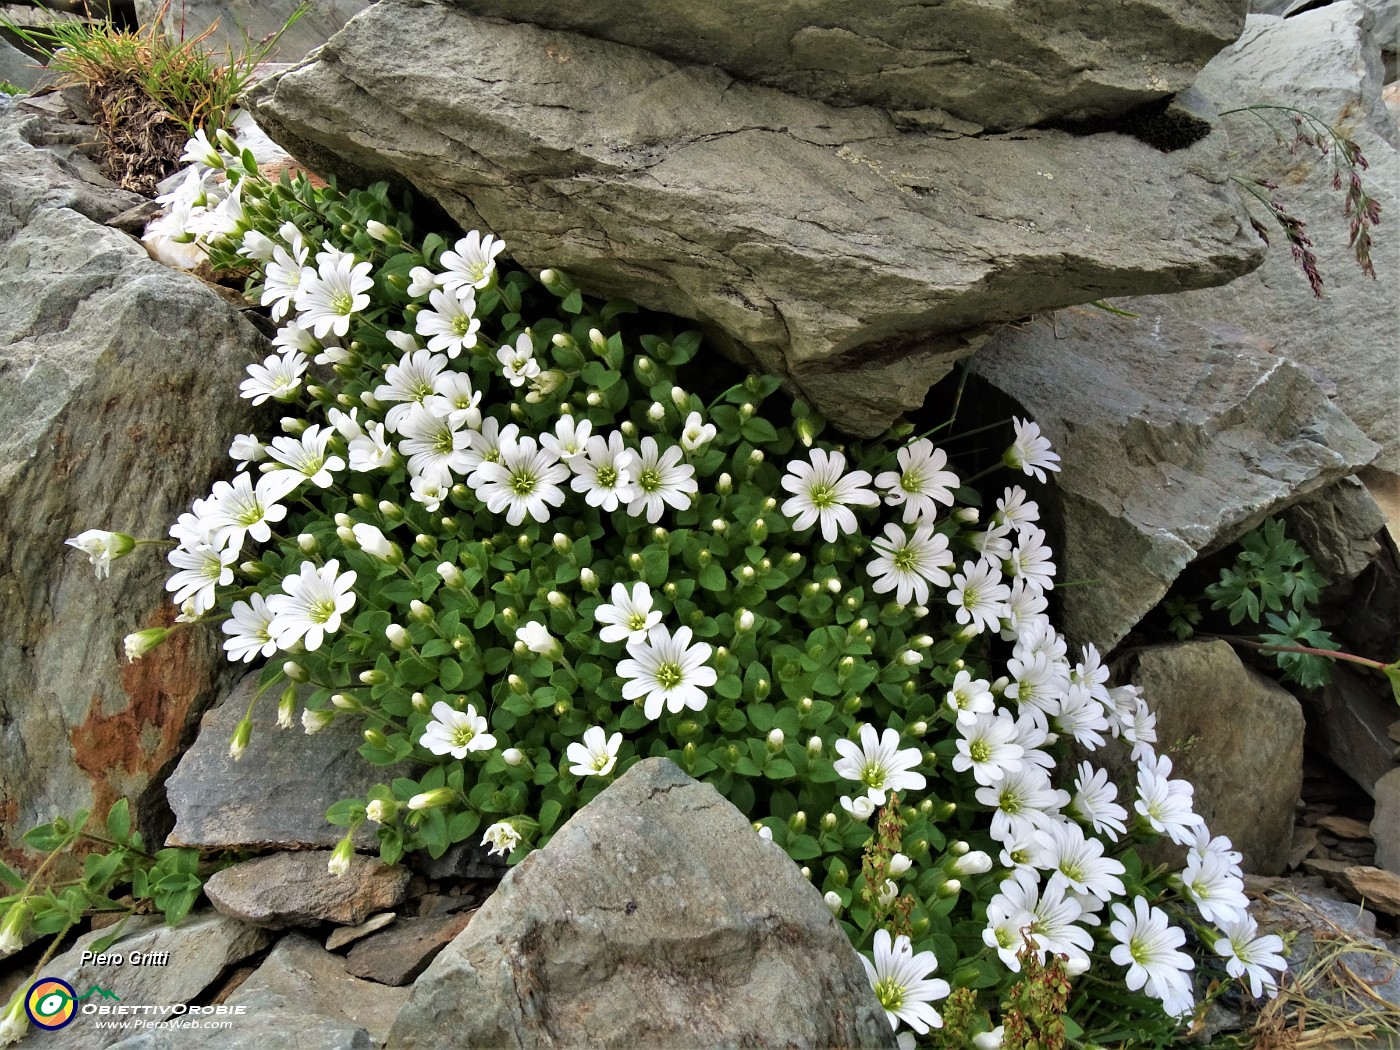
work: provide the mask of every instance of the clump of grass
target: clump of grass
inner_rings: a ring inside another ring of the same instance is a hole
[[[0,79],[0,94],[11,96],[16,96],[25,93],[24,89],[6,80]]]
[[[229,126],[232,110],[254,77],[258,66],[283,33],[303,12],[299,8],[278,33],[259,45],[246,41],[240,53],[209,52],[203,45],[218,23],[197,36],[176,41],[160,28],[169,0],[145,30],[126,30],[109,21],[92,22],[58,21],[39,29],[22,27],[0,18],[0,24],[46,55],[49,68],[61,76],[60,85],[82,87],[96,115],[106,150],[104,173],[121,187],[153,197],[157,183],[180,167],[179,159],[189,138],[202,128],[210,133]]]

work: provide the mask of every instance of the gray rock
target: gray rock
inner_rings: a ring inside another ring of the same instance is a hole
[[[1375,810],[1370,826],[1371,834],[1376,846],[1376,866],[1400,875],[1400,768],[1396,768],[1383,776],[1376,782],[1374,794]]]
[[[1378,782],[1394,768],[1395,743],[1388,737],[1388,727],[1395,717],[1396,707],[1388,685],[1379,675],[1355,673],[1343,665],[1333,665],[1330,683],[1316,694],[1307,696],[1309,723],[1313,728],[1310,738],[1330,760],[1346,773],[1366,792],[1374,796]]]
[[[1396,944],[1374,936],[1376,918],[1358,905],[1329,900],[1310,893],[1274,895],[1255,901],[1251,910],[1262,933],[1297,934],[1287,957],[1291,973],[1309,975],[1308,992],[1340,1008],[1356,1010],[1374,1010],[1378,998],[1400,1008],[1400,958],[1396,958]],[[1356,951],[1338,951],[1338,941],[1355,943]]]
[[[103,929],[85,935],[69,950],[46,965],[43,974],[66,980],[80,996],[96,985],[114,994],[123,1007],[166,1006],[194,1001],[220,977],[224,969],[262,950],[272,939],[265,930],[207,911],[190,915],[177,927],[168,927],[157,917],[137,917],[129,920],[120,938],[103,955],[83,962],[83,952],[90,952],[93,943],[112,931]],[[92,1016],[80,1014],[72,1024],[42,1037],[42,1045],[64,1050],[88,1050],[118,1043],[128,1033],[115,1029],[97,1029]],[[140,956],[141,963],[132,962],[133,956]],[[106,999],[93,999],[102,1006]]]
[[[383,912],[370,918],[363,923],[352,927],[338,927],[330,933],[325,943],[326,950],[335,951],[387,926],[396,920],[397,912]]]
[[[1385,527],[1386,518],[1364,485],[1354,477],[1348,477],[1299,501],[1283,515],[1288,535],[1302,545],[1330,584],[1349,582],[1361,574],[1372,562],[1381,549],[1378,536]]]
[[[438,917],[402,919],[388,929],[360,941],[349,951],[345,969],[351,974],[387,985],[402,986],[412,983],[448,944],[467,927],[475,913],[470,912]]]
[[[641,761],[569,821],[546,845],[513,868],[468,927],[420,977],[390,1036],[391,1045],[405,1049],[439,1046],[444,1029],[463,1047],[546,1046],[597,1047],[682,1046],[894,1046],[894,1038],[850,944],[813,887],[781,850],[755,835],[745,818],[709,786],[693,781],[666,759]]]
[[[733,356],[788,379],[845,430],[869,436],[921,401],[929,386],[976,346],[981,326],[1103,296],[1174,291],[1229,281],[1256,265],[1261,249],[1227,173],[1226,144],[1198,96],[1141,132],[1164,131],[1176,149],[1164,153],[1127,134],[1076,135],[1051,129],[977,138],[935,131],[900,132],[887,114],[869,107],[838,108],[736,81],[713,68],[679,65],[634,48],[573,34],[483,20],[438,3],[380,0],[309,61],[261,85],[251,100],[256,119],[273,138],[317,170],[352,182],[385,177],[409,181],[460,223],[499,234],[516,261],[530,268],[557,266],[588,289],[696,320]]]
[[[214,874],[205,885],[205,892],[214,907],[223,913],[265,927],[313,926],[323,922],[357,926],[373,913],[398,906],[406,899],[410,875],[406,868],[387,866],[377,859],[353,856],[348,873],[336,877],[326,870],[331,851],[315,850],[292,853],[278,853],[237,864]]]
[[[162,537],[177,515],[210,489],[234,433],[256,429],[254,411],[236,393],[247,363],[265,356],[267,343],[237,311],[200,282],[155,263],[131,237],[100,225],[139,201],[102,180],[82,150],[93,129],[61,125],[15,108],[0,116],[0,565],[0,799],[0,840],[15,842],[28,827],[84,805],[102,813],[117,797],[128,796],[147,841],[160,841],[166,828],[154,827],[165,805],[151,786],[172,765],[204,710],[226,688],[216,629],[183,629],[137,664],[125,662],[121,639],[132,630],[171,623],[174,615],[163,586],[171,570],[161,553],[146,547],[113,564],[109,580],[97,580],[87,558],[62,541],[90,528],[119,528],[139,537]]]
[[[4,39],[0,37],[0,80],[25,90],[31,90],[46,79],[46,71],[37,59],[16,48]]]
[[[384,1045],[390,1028],[409,991],[354,978],[345,972],[342,957],[329,953],[303,934],[293,933],[283,937],[262,965],[225,1000],[228,1007],[242,1010],[229,1029],[213,1033],[182,1031],[140,1034],[114,1045],[122,1050],[179,1050],[190,1047],[217,1047],[221,1050],[262,1050],[283,1046],[306,1050],[370,1050]]]
[[[972,369],[1018,401],[1039,424],[1061,457],[1062,470],[1046,497],[1062,534],[1055,545],[1060,579],[1094,581],[1061,591],[1062,629],[1079,641],[1092,641],[1106,652],[1158,603],[1177,576],[1198,554],[1223,547],[1265,518],[1310,492],[1350,474],[1376,454],[1376,446],[1320,392],[1304,370],[1267,352],[1252,334],[1224,323],[1200,324],[1177,306],[1182,296],[1117,301],[1137,318],[1116,317],[1097,310],[1066,311],[1001,333],[972,360]]]
[[[797,5],[778,0],[707,0],[686,4],[649,0],[564,4],[541,0],[449,0],[453,6],[479,14],[563,29],[640,47],[679,61],[719,66],[735,76],[838,105],[871,104],[899,111],[939,110],[993,129],[1022,128],[1047,122],[1116,114],[1188,87],[1201,65],[1239,36],[1247,4],[1241,0],[1198,0],[1186,4],[1149,0],[1121,4],[1097,0],[1056,0],[1036,5],[985,0],[949,0],[938,5],[934,17],[927,6],[915,4],[849,5],[836,0],[819,0]]]
[[[1330,188],[1332,161],[1302,148],[1292,154],[1265,124],[1247,112],[1225,117],[1239,176],[1266,178],[1280,186],[1273,194],[1307,225],[1326,284],[1324,298],[1314,299],[1278,228],[1259,212],[1275,243],[1262,268],[1220,290],[1190,291],[1179,298],[1178,309],[1207,323],[1231,323],[1266,338],[1275,352],[1306,365],[1335,385],[1335,401],[1382,449],[1375,466],[1400,473],[1400,371],[1396,367],[1395,335],[1400,329],[1400,299],[1394,292],[1400,273],[1400,238],[1391,222],[1400,211],[1400,135],[1381,102],[1382,74],[1375,42],[1366,30],[1368,14],[1363,4],[1349,0],[1283,19],[1252,15],[1242,38],[1208,65],[1196,83],[1224,109],[1254,104],[1294,105],[1349,130],[1371,164],[1362,180],[1382,206],[1382,225],[1376,229],[1372,255],[1378,280],[1362,275],[1348,248],[1348,220],[1343,217],[1343,194]],[[1274,125],[1288,124],[1284,115]]]
[[[425,851],[413,854],[409,859],[411,866],[429,878],[443,880],[478,880],[496,882],[502,878],[508,869],[503,857],[491,854],[486,848],[475,842],[454,843],[441,857],[435,858]]]
[[[304,0],[178,0],[170,4],[161,25],[169,34],[178,39],[192,38],[218,23],[204,45],[211,50],[230,53],[235,58],[243,56],[249,43],[257,48],[270,41],[285,25]],[[269,62],[296,62],[322,44],[373,0],[310,0],[307,10],[285,30],[265,57]],[[167,0],[135,0],[138,19],[143,28],[148,28]]]
[[[290,730],[277,727],[278,690],[268,691],[253,711],[254,732],[245,754],[236,762],[229,756],[229,740],[257,690],[257,674],[248,674],[224,702],[204,716],[199,736],[167,782],[166,792],[177,822],[166,844],[213,849],[300,849],[335,845],[344,835],[344,829],[325,823],[326,808],[345,798],[362,797],[373,785],[411,774],[411,767],[375,768],[360,757],[357,750],[363,742],[362,727],[353,719],[338,720],[309,739],[298,722]],[[372,824],[359,828],[354,839],[357,849],[368,851],[378,849]]]
[[[1194,784],[1194,807],[1215,834],[1225,834],[1242,853],[1245,870],[1270,876],[1284,872],[1290,849],[1296,804],[1302,782],[1304,719],[1300,703],[1283,688],[1243,665],[1233,649],[1224,641],[1199,641],[1141,649],[1133,678],[1156,714],[1158,750],[1173,757],[1173,774]]]

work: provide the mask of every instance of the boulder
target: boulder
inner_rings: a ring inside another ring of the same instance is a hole
[[[144,30],[163,14],[160,25],[175,39],[190,39],[213,28],[204,47],[239,58],[251,47],[254,51],[270,42],[280,32],[275,45],[267,52],[266,59],[273,62],[295,62],[318,47],[373,1],[369,0],[174,0],[134,0],[138,19]],[[306,8],[293,24],[286,25],[300,7]]]
[[[113,1045],[121,1050],[182,1050],[189,1047],[215,1046],[223,1050],[264,1050],[271,1047],[294,1047],[298,1050],[370,1050],[384,1045],[390,1026],[406,998],[407,989],[392,988],[350,976],[345,971],[343,958],[328,952],[303,934],[293,933],[283,937],[261,966],[224,1001],[228,1008],[239,1011],[230,1027],[213,1035],[187,1031],[158,1031],[138,1034]]]
[[[1092,309],[1071,310],[1002,331],[971,361],[972,370],[1015,399],[1040,426],[1061,457],[1061,469],[1043,504],[1059,535],[1055,544],[1060,579],[1091,582],[1060,591],[1061,628],[1074,638],[1109,650],[1160,600],[1183,569],[1200,554],[1224,547],[1269,515],[1351,473],[1376,455],[1376,446],[1322,393],[1303,368],[1276,356],[1254,334],[1225,322],[1199,322],[1175,306],[1181,296],[1120,300],[1115,305],[1138,316],[1123,317]]]
[[[664,0],[607,0],[586,4],[561,4],[543,0],[451,0],[451,6],[486,16],[531,23],[640,47],[681,62],[719,66],[736,77],[842,106],[866,104],[922,115],[936,110],[991,129],[1023,128],[1043,123],[1114,115],[1186,88],[1209,58],[1239,37],[1247,4],[1242,0],[1132,0],[1128,3],[1073,0],[1010,4],[989,0],[944,0],[935,12],[920,4],[852,5],[835,0],[817,0],[797,5],[778,0],[704,0],[683,5]]]
[[[1196,641],[1139,650],[1132,679],[1157,715],[1157,750],[1172,757],[1174,775],[1194,784],[1194,809],[1204,817],[1213,834],[1225,834],[1242,854],[1245,870],[1264,875],[1282,874],[1289,854],[1297,799],[1301,788],[1304,720],[1300,703],[1282,687],[1243,665],[1229,644],[1222,641]]]
[[[227,686],[216,629],[182,629],[137,664],[124,660],[123,636],[140,628],[171,625],[175,612],[163,587],[172,570],[157,549],[142,548],[111,565],[110,579],[98,580],[86,557],[62,542],[90,528],[118,528],[138,537],[163,538],[170,523],[226,469],[230,436],[255,429],[255,415],[237,391],[247,364],[267,354],[264,338],[214,291],[153,261],[133,238],[101,224],[139,201],[103,180],[81,151],[93,129],[59,124],[16,107],[0,113],[0,566],[0,841],[14,844],[28,827],[83,806],[103,815],[114,800],[127,795],[148,842],[163,840],[163,801],[152,790],[187,743],[201,713]],[[27,865],[19,851],[5,848],[4,859]]]
[[[1378,782],[1395,768],[1395,744],[1388,735],[1388,730],[1396,715],[1396,705],[1385,678],[1367,671],[1357,672],[1341,664],[1332,666],[1331,680],[1323,689],[1306,696],[1311,742],[1368,794],[1375,795]]]
[[[4,82],[25,90],[33,89],[46,79],[46,71],[39,61],[15,47],[0,36],[0,82]]]
[[[360,940],[348,953],[345,969],[352,974],[387,985],[400,986],[411,984],[447,945],[468,926],[475,913],[467,912],[438,917],[410,918],[397,921],[388,929]]]
[[[1375,786],[1375,811],[1370,826],[1371,835],[1376,845],[1376,866],[1400,876],[1400,768],[1396,768],[1378,780]]]
[[[406,899],[410,878],[409,870],[357,855],[352,856],[348,872],[338,876],[330,874],[327,867],[332,851],[314,850],[295,853],[277,853],[232,865],[217,872],[205,883],[205,892],[214,907],[224,914],[265,927],[277,928],[319,925],[322,921],[354,926],[363,922],[373,913],[396,907]]]
[[[515,866],[465,930],[420,976],[390,1035],[390,1045],[404,1049],[440,1046],[443,1030],[461,1047],[829,1046],[894,1046],[894,1037],[848,940],[814,888],[780,849],[756,835],[745,817],[714,790],[689,778],[668,759],[650,759],[637,764],[571,819],[548,843]]]
[[[1371,565],[1381,548],[1378,536],[1386,526],[1386,517],[1364,485],[1356,477],[1346,477],[1333,485],[1310,494],[1293,505],[1283,516],[1288,535],[1303,546],[1329,584],[1351,582]]]
[[[320,172],[358,183],[383,178],[410,183],[465,227],[493,231],[526,268],[559,267],[590,292],[619,296],[697,321],[730,356],[785,378],[845,430],[867,436],[881,432],[978,343],[987,325],[1102,296],[1174,291],[1226,282],[1256,266],[1262,246],[1248,226],[1208,102],[1191,92],[1113,133],[1087,134],[1048,129],[982,137],[945,126],[902,131],[887,112],[862,106],[840,108],[736,80],[714,68],[680,64],[624,44],[469,15],[449,4],[380,0],[308,61],[259,86],[250,103],[270,136]]]
[[[101,956],[92,952],[93,943],[111,933],[107,928],[80,937],[73,947],[44,966],[43,975],[64,979],[80,996],[97,986],[117,997],[116,1001],[127,1007],[164,1006],[195,1001],[218,980],[224,970],[264,949],[273,939],[266,931],[209,911],[189,915],[178,927],[166,926],[158,916],[129,918],[121,936]],[[89,1050],[118,1043],[127,1033],[115,1028],[98,1029],[93,1016],[80,1014],[69,1026],[42,1035],[42,1045],[62,1050]],[[86,1001],[108,1006],[107,995]]]
[[[269,690],[253,709],[254,730],[247,749],[237,762],[229,756],[229,741],[257,691],[257,674],[248,674],[226,699],[203,718],[198,739],[181,759],[165,788],[176,822],[166,844],[207,849],[300,849],[335,846],[345,831],[324,821],[327,808],[345,798],[363,797],[372,786],[413,772],[409,764],[386,769],[370,765],[357,753],[364,736],[356,719],[339,719],[310,739],[297,721],[289,730],[277,725],[278,690]],[[365,824],[355,833],[355,846],[364,851],[378,850],[373,825]]]

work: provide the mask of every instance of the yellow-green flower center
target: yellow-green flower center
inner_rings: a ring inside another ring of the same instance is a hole
[[[659,666],[655,672],[655,679],[662,689],[668,691],[682,683],[684,677],[682,669],[679,665],[673,662],[667,662]]]
[[[662,483],[661,473],[656,468],[647,468],[642,471],[639,478],[639,484],[643,491],[650,493],[661,487]]]
[[[893,978],[887,977],[876,982],[874,990],[877,999],[883,1008],[892,1013],[896,1013],[903,1007],[905,995],[905,988]]]

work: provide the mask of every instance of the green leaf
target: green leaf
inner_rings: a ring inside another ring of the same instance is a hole
[[[541,832],[546,834],[552,831],[562,812],[562,804],[556,800],[551,799],[544,802],[540,810],[539,822]]]
[[[658,544],[650,544],[642,551],[642,569],[641,574],[643,581],[653,588],[660,588],[666,583],[669,571],[669,556],[665,548]]]
[[[457,689],[464,677],[460,663],[454,659],[444,659],[438,663],[438,683],[444,690],[453,691]]]
[[[729,581],[725,572],[718,562],[713,561],[702,569],[698,577],[698,581],[701,587],[712,592],[721,592],[727,589]]]
[[[131,829],[131,820],[127,798],[122,798],[113,804],[108,813],[106,823],[107,834],[110,839],[122,844],[128,843]]]
[[[0,861],[0,881],[17,890],[24,890],[27,884],[12,868]]]

